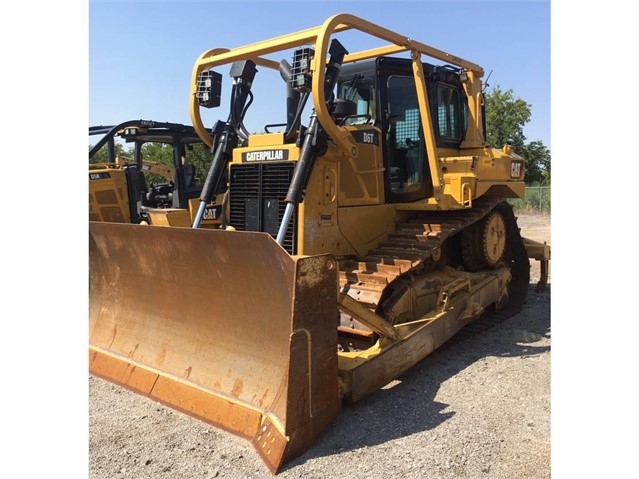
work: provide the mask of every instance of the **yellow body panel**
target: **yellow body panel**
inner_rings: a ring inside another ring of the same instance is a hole
[[[149,224],[156,226],[190,227],[192,224],[191,216],[188,211],[183,209],[168,208],[166,209],[153,209],[148,211],[149,219]]]
[[[343,158],[337,148],[330,149],[326,156],[328,160],[332,159],[337,162],[339,183],[338,190],[338,203],[342,206],[353,206],[383,204],[384,200],[383,174],[384,168],[381,160],[382,156],[381,147],[373,144],[358,144],[358,156]],[[370,126],[353,126],[344,128],[352,135],[356,130],[371,130]],[[375,135],[379,137],[379,132],[376,128]]]
[[[156,226],[191,227],[193,225],[200,202],[198,198],[189,199],[189,209],[171,208],[156,208],[148,210],[149,224]],[[221,224],[221,210],[214,207],[221,204],[223,195],[219,195],[216,201],[208,204],[205,210],[203,218],[200,225],[201,228],[219,228]]]
[[[89,169],[89,221],[97,221],[127,223],[131,221],[125,174],[122,170],[110,168],[101,168],[97,167]]]

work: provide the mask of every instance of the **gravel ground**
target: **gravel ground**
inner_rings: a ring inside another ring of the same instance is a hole
[[[538,264],[534,262],[531,271],[531,282],[528,302],[521,313],[474,337],[445,345],[418,364],[401,378],[359,403],[345,407],[327,430],[305,454],[285,465],[278,478],[378,478],[397,477],[450,479],[477,478],[510,479],[516,478],[537,479],[550,478],[550,285],[541,296],[533,291],[539,276]],[[268,478],[272,477],[248,442],[101,379],[89,376],[89,474],[90,479],[147,478]],[[523,236],[550,242],[550,222],[548,216],[518,215]]]

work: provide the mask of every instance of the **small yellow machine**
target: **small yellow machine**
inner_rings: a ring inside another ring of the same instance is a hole
[[[524,160],[507,145],[497,150],[485,145],[482,67],[349,14],[337,14],[316,27],[245,46],[207,50],[196,61],[192,75],[190,105],[194,129],[212,151],[212,163],[200,195],[198,209],[190,226],[161,228],[120,223],[90,222],[90,372],[250,440],[274,474],[284,463],[306,451],[347,402],[358,401],[392,381],[483,314],[501,320],[521,310],[529,288],[529,257],[548,263],[549,247],[522,239],[508,199],[524,196]],[[250,134],[244,125],[254,96],[252,89],[270,73],[282,84],[282,112],[263,120],[263,133]],[[222,190],[228,195],[226,229],[200,228],[209,201]],[[232,78],[228,118],[205,127],[202,109],[220,106],[224,65]],[[381,44],[368,50],[351,52],[348,45],[358,34]]]
[[[195,165],[191,162],[189,153],[196,145],[205,146],[193,127],[175,123],[157,122],[146,120],[132,120],[113,126],[94,126],[89,128],[89,135],[101,135],[100,139],[89,151],[89,221],[129,223],[148,223],[153,216],[156,224],[164,224],[168,226],[190,226],[198,209],[202,185],[198,184]],[[142,147],[147,144],[171,145],[172,149],[173,166],[143,159]],[[201,226],[208,228],[220,227],[222,223],[222,194],[207,204]],[[125,158],[115,154],[115,139],[133,143],[133,158]],[[107,149],[108,162],[96,162],[96,154],[103,148]]]

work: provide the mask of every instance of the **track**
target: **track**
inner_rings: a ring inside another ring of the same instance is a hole
[[[483,315],[458,333],[457,337],[466,337],[488,328],[519,312],[525,302],[529,280],[529,262],[512,209],[502,198],[483,197],[475,200],[471,210],[419,212],[408,220],[398,223],[396,231],[365,257],[342,259],[339,263],[339,289],[378,314],[384,317],[384,302],[393,295],[393,289],[400,279],[447,264],[461,260],[454,255],[461,256],[461,247],[451,246],[452,237],[468,228],[494,210],[499,210],[505,221],[507,241],[504,255],[506,266],[510,266],[512,278],[509,287],[509,301],[503,308]],[[342,331],[352,331],[352,327],[366,329],[351,318],[342,319]]]

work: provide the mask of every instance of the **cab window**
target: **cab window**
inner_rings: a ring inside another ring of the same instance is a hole
[[[458,141],[462,139],[461,118],[460,98],[458,90],[449,85],[443,84],[437,85],[437,112],[438,132],[441,139]]]
[[[348,117],[344,120],[344,125],[349,125],[371,123],[372,125],[375,121],[374,88],[371,80],[361,76],[357,76],[352,80],[341,84],[338,93],[338,98],[353,102],[356,106],[356,113]]]
[[[414,80],[409,76],[389,76],[387,85],[388,96],[389,127],[387,137],[388,152],[391,168],[391,188],[394,193],[407,193],[420,190],[423,178],[424,158],[424,148],[418,103]]]

